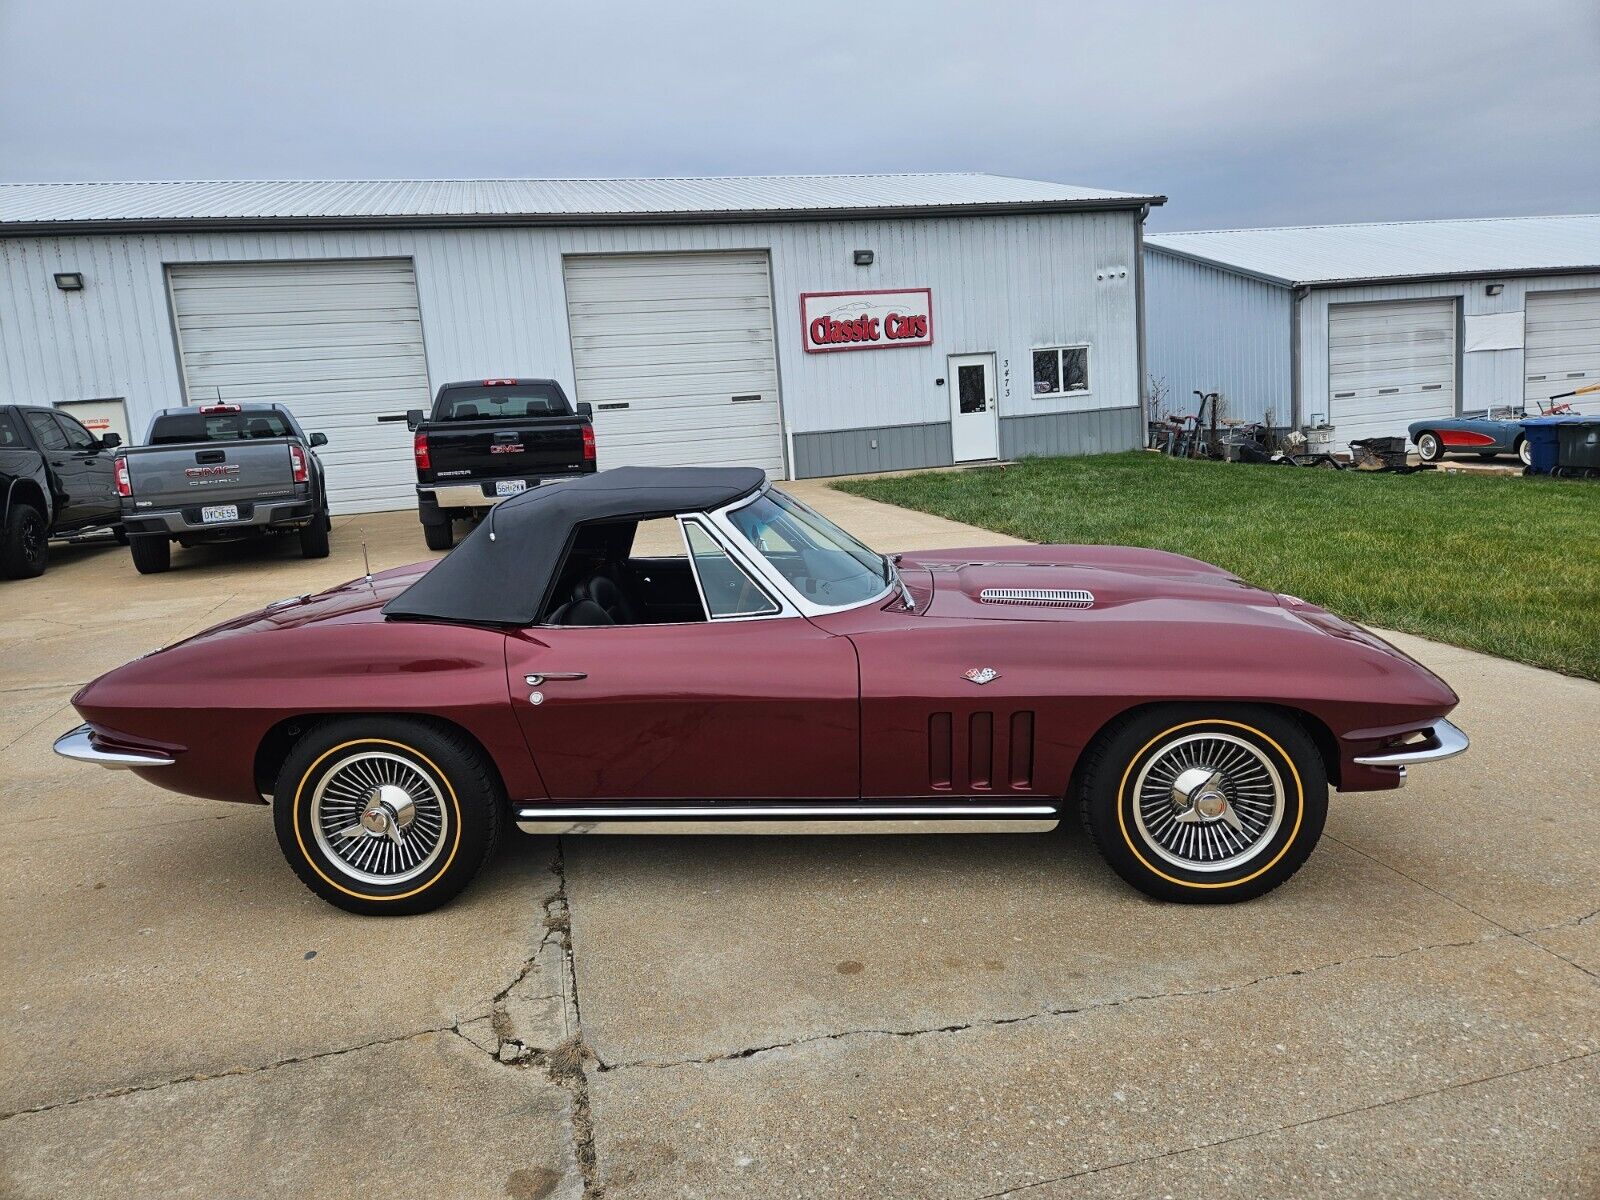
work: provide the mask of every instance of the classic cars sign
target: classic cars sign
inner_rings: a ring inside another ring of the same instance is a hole
[[[932,345],[933,339],[931,288],[805,293],[800,298],[804,350],[811,353]]]

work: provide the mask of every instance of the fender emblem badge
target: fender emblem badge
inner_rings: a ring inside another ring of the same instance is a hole
[[[986,684],[999,677],[999,673],[991,667],[983,667],[970,669],[964,673],[964,677],[974,683],[981,685]]]

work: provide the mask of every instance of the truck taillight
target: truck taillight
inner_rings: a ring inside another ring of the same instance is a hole
[[[582,442],[583,458],[585,462],[594,462],[596,458],[596,444],[594,431],[592,426],[586,425],[582,429]]]
[[[130,474],[126,458],[118,457],[115,461],[115,483],[117,494],[121,497],[132,497]]]
[[[431,462],[427,433],[419,432],[414,435],[414,455],[416,468],[421,471],[430,470]]]
[[[292,444],[288,447],[291,460],[293,475],[293,481],[297,483],[304,483],[308,481],[308,473],[304,448]]]

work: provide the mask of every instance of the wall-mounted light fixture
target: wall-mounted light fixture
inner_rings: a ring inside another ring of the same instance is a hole
[[[55,272],[54,281],[57,288],[63,291],[81,291],[84,287],[84,278],[82,272]]]
[[[858,249],[854,251],[853,258],[854,264],[858,266],[869,266],[873,264],[875,257],[874,251],[862,249]]]
[[[1490,283],[1485,287],[1486,294],[1490,296],[1497,296],[1503,293],[1504,288],[1503,284],[1497,283]]]

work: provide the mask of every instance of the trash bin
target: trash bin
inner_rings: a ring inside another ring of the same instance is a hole
[[[1600,416],[1570,417],[1557,427],[1557,469],[1562,475],[1579,474],[1590,476],[1600,473]]]
[[[1559,463],[1559,429],[1565,423],[1584,419],[1568,416],[1529,418],[1521,422],[1529,452],[1528,474],[1539,475],[1550,475],[1555,472]]]

